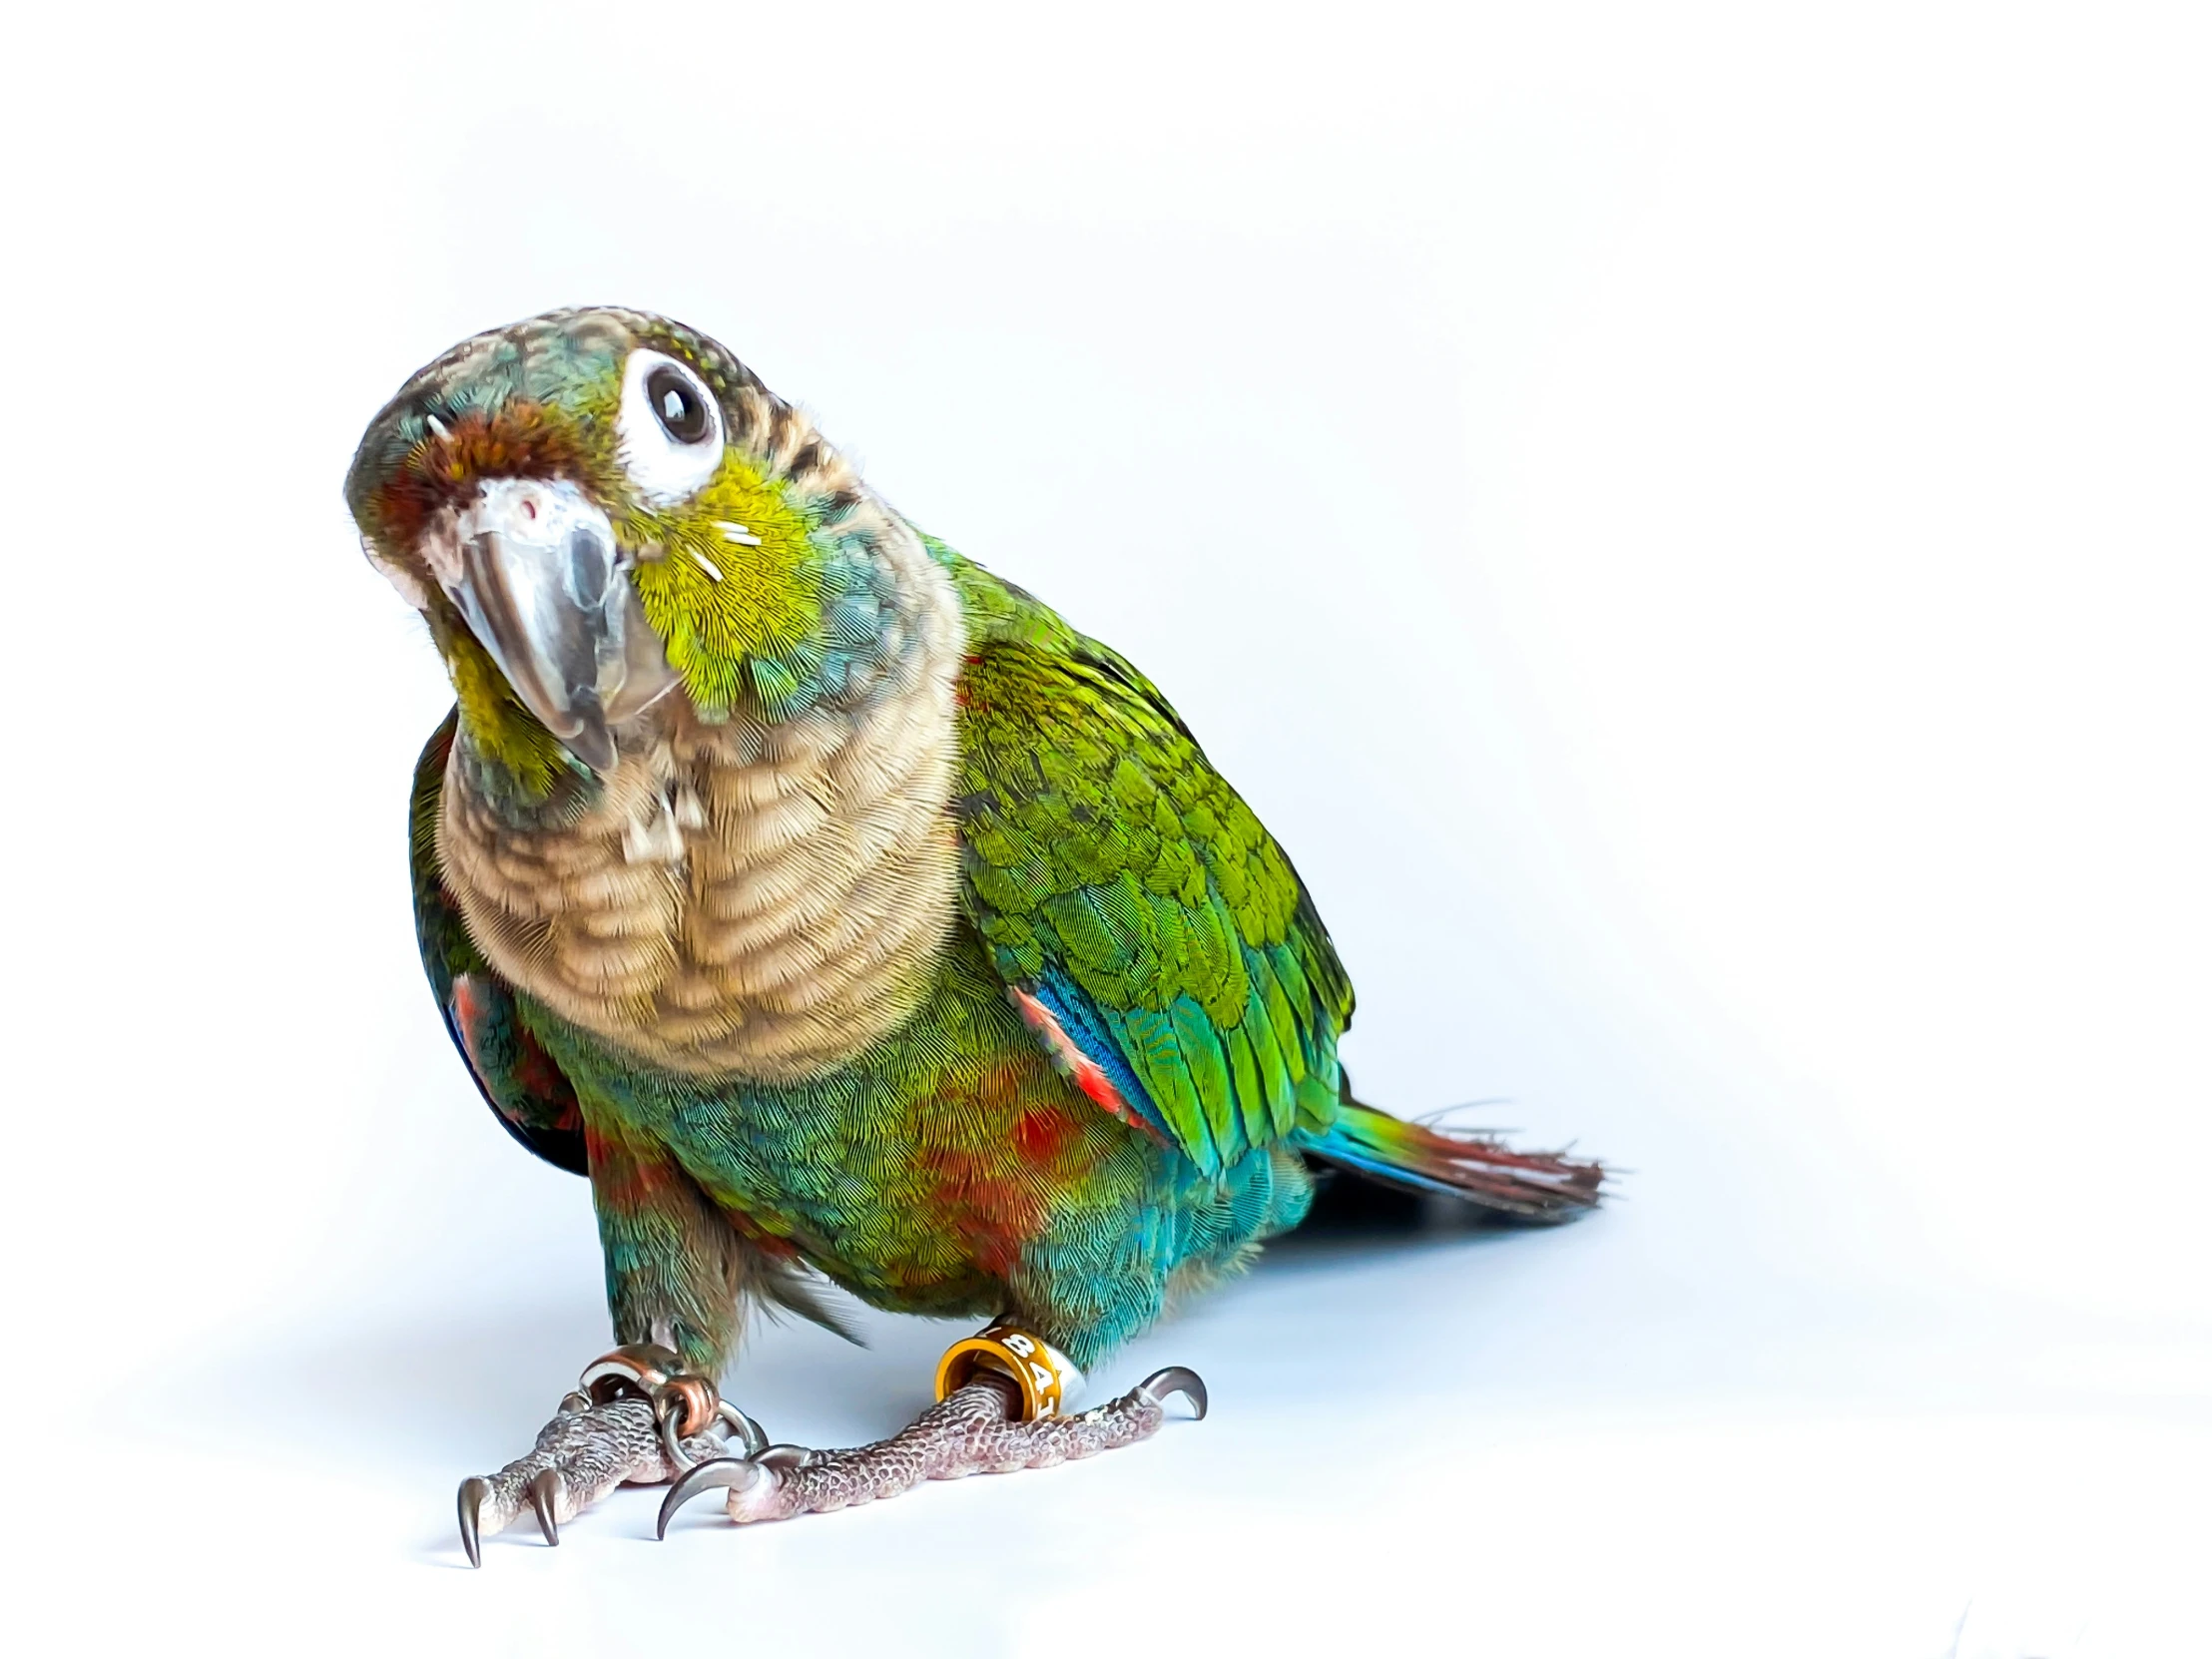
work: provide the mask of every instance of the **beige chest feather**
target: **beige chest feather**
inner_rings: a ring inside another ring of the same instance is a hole
[[[569,1019],[651,1062],[687,1073],[792,1080],[834,1068],[907,1017],[924,992],[956,910],[957,844],[949,811],[955,757],[950,663],[861,714],[824,712],[774,727],[708,726],[678,715],[647,754],[626,755],[593,811],[555,830],[516,830],[449,777],[437,836],[443,870],[481,949],[501,973]]]

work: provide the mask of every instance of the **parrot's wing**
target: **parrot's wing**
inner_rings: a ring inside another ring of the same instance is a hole
[[[579,1175],[588,1173],[581,1113],[570,1081],[521,1021],[512,987],[490,967],[468,936],[459,911],[444,888],[436,868],[435,826],[457,716],[450,712],[423,750],[415,774],[410,811],[410,862],[419,947],[424,968],[449,1034],[498,1120],[516,1140],[550,1162]]]
[[[1014,1000],[1059,1060],[1095,1101],[1150,1127],[1211,1173],[1296,1130],[1325,1131],[1339,1111],[1338,1036],[1352,1017],[1353,988],[1290,860],[1205,755],[1161,693],[1118,653],[1077,633],[1037,601],[932,542],[958,584],[969,629],[969,655],[960,684],[962,776],[956,807],[962,830],[965,910]]]

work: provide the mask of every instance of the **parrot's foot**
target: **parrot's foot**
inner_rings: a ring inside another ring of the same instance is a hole
[[[1208,1408],[1205,1385],[1195,1373],[1177,1366],[1158,1372],[1118,1399],[1078,1414],[1021,1421],[1022,1394],[1013,1380],[987,1371],[957,1388],[890,1439],[857,1448],[824,1451],[780,1444],[742,1458],[726,1456],[695,1466],[679,1478],[664,1500],[657,1529],[663,1538],[678,1508],[708,1488],[727,1488],[727,1513],[741,1524],[830,1510],[902,1493],[925,1480],[1051,1466],[1133,1443],[1155,1433],[1165,1419],[1164,1400],[1182,1392],[1201,1418]]]
[[[680,1373],[675,1354],[642,1345],[615,1351],[586,1370],[579,1388],[562,1399],[555,1415],[538,1433],[532,1450],[490,1476],[473,1476],[462,1482],[457,1498],[461,1540],[471,1564],[481,1566],[481,1537],[499,1532],[529,1511],[549,1545],[558,1544],[558,1526],[624,1483],[663,1483],[698,1465],[729,1459],[728,1431],[737,1433],[749,1453],[763,1450],[767,1438],[745,1413],[718,1398],[706,1380]]]

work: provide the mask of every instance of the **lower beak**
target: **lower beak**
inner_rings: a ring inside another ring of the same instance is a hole
[[[678,683],[647,620],[605,513],[567,480],[495,478],[481,483],[475,500],[453,520],[452,541],[430,551],[429,566],[471,630],[495,661],[521,702],[579,759],[603,775],[612,772],[619,758],[611,728],[641,712]]]

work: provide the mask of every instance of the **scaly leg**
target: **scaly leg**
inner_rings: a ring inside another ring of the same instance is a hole
[[[866,1446],[826,1452],[780,1444],[746,1457],[723,1456],[697,1465],[678,1479],[663,1503],[657,1529],[663,1538],[677,1509],[707,1489],[727,1488],[727,1513],[741,1523],[828,1511],[901,1493],[926,1480],[1055,1465],[1133,1443],[1156,1432],[1165,1418],[1164,1400],[1177,1391],[1187,1396],[1199,1418],[1207,1411],[1206,1389],[1195,1373],[1179,1366],[1158,1372],[1117,1400],[1074,1415],[1021,1420],[1022,1393],[1010,1379],[987,1371],[955,1389],[895,1436]]]

